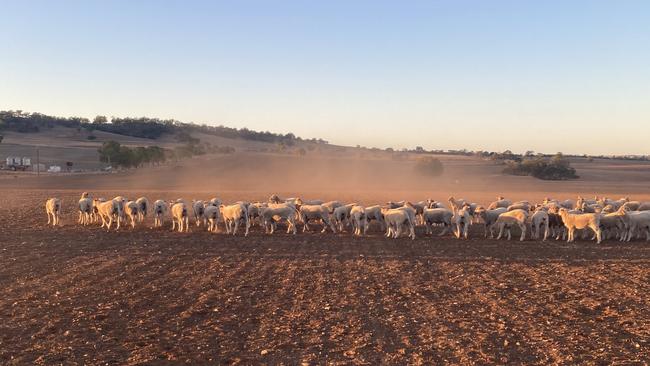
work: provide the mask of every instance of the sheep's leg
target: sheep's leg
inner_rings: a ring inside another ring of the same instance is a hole
[[[46,212],[48,221],[47,222],[48,226],[51,222],[50,213],[48,212]]]
[[[521,227],[520,225],[521,230],[521,234],[520,241],[524,241],[525,240],[526,232],[527,230],[526,225],[522,225]]]
[[[500,240],[502,236],[504,228],[504,225],[500,224],[499,225],[499,232],[497,237],[496,240]]]

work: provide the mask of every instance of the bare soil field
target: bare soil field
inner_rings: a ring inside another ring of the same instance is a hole
[[[83,187],[98,187],[95,196],[146,195],[151,199],[185,197],[209,198],[207,191],[164,191],[167,182],[149,183],[146,190],[134,190],[131,175],[81,176],[62,179],[6,179],[1,182],[0,235],[0,364],[14,365],[91,364],[128,365],[151,364],[524,364],[646,364],[650,358],[650,245],[644,242],[547,242],[485,241],[475,229],[469,241],[425,236],[419,230],[417,239],[388,240],[375,228],[367,238],[353,238],[348,234],[300,234],[294,237],[280,232],[268,237],[256,226],[248,238],[211,234],[193,227],[188,234],[149,229],[151,222],[134,230],[107,231],[77,225],[74,205]],[[224,185],[211,191],[226,201],[267,198],[270,191]],[[49,195],[64,199],[63,227],[47,228],[42,204]],[[375,201],[422,193],[414,192],[353,193],[327,191],[324,195]],[[504,187],[495,187],[482,193],[487,200]]]
[[[425,236],[420,229],[416,240],[388,240],[375,228],[367,238],[353,238],[348,234],[264,235],[257,226],[247,238],[208,233],[193,227],[190,234],[150,229],[151,221],[141,227],[113,232],[77,225],[75,204],[81,191],[89,191],[96,197],[124,196],[175,199],[265,200],[271,193],[308,198],[334,199],[365,204],[432,198],[445,201],[449,194],[486,204],[498,195],[535,201],[547,196],[565,199],[598,194],[649,201],[650,164],[618,161],[573,162],[582,178],[576,181],[548,182],[500,174],[501,166],[467,157],[441,156],[445,169],[442,177],[428,178],[414,173],[414,159],[392,160],[342,153],[299,157],[279,154],[240,153],[202,158],[164,166],[108,174],[34,175],[4,174],[0,178],[0,223],[0,353],[0,364],[114,364],[118,365],[196,363],[229,364],[432,364],[547,364],[551,363],[646,364],[650,358],[650,243],[605,241],[601,246],[590,242],[485,241],[476,227],[469,241]],[[64,199],[63,227],[45,227],[44,200],[52,195]]]

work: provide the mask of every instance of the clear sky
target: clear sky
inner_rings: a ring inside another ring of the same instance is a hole
[[[0,109],[15,109],[64,116],[147,116],[295,134],[305,137],[320,137],[339,144],[397,148],[422,146],[428,149],[473,149],[579,153],[650,154],[650,1],[482,1],[318,1],[90,1],[61,1],[0,0],[2,19],[0,23]]]

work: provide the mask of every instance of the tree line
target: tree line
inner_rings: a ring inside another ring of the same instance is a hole
[[[89,131],[98,130],[128,136],[151,139],[156,139],[165,134],[170,134],[199,132],[212,135],[229,138],[235,138],[273,143],[282,143],[288,146],[293,146],[296,142],[305,141],[322,144],[329,143],[322,139],[303,139],[296,136],[292,133],[282,134],[265,131],[255,131],[244,128],[238,129],[221,125],[217,126],[199,125],[192,123],[186,123],[170,119],[166,120],[146,117],[132,118],[133,117],[119,118],[113,117],[109,120],[106,116],[96,116],[92,121],[82,117],[67,117],[69,118],[50,116],[39,113],[29,113],[18,110],[14,111],[0,111],[0,130],[14,131],[24,133],[31,133],[38,132],[42,129],[60,126],[75,128],[83,128]]]

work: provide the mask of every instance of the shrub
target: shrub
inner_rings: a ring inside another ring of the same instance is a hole
[[[504,174],[527,176],[532,176],[539,179],[546,180],[560,180],[575,179],[579,178],[574,168],[570,167],[569,161],[563,158],[562,154],[557,154],[549,160],[540,157],[523,159],[521,162],[510,160],[506,162],[506,166],[503,170]]]
[[[418,174],[429,176],[439,176],[444,172],[444,167],[441,161],[437,158],[427,156],[419,159],[418,160],[415,165],[415,169]]]

